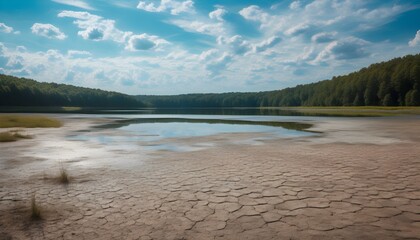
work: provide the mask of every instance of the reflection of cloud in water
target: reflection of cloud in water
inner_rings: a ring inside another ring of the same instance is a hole
[[[117,129],[109,128],[104,131],[100,131],[68,136],[67,139],[75,141],[81,141],[112,146],[141,146],[150,150],[156,151],[162,150],[178,152],[191,151],[195,151],[214,146],[216,144],[207,142],[203,143],[197,142],[187,143],[186,139],[216,135],[221,134],[240,134],[249,133],[263,135],[265,136],[249,136],[244,139],[236,140],[231,143],[238,144],[261,145],[263,140],[279,138],[310,136],[315,135],[312,133],[287,129],[280,127],[252,124],[253,125],[241,124],[183,122],[156,122],[152,123],[148,122],[146,123],[133,123],[117,127]]]
[[[48,165],[58,165],[61,163],[71,162],[75,165],[84,166],[113,165],[124,167],[141,164],[143,160],[147,158],[145,149],[132,144],[103,144],[108,142],[105,140],[106,136],[101,136],[99,135],[94,137],[90,136],[77,135],[62,139],[58,138],[53,141],[39,141],[38,145],[31,148],[22,153],[23,156],[44,159],[44,163]],[[124,162],[119,161],[121,154],[124,154]],[[38,150],[42,148],[42,152]]]

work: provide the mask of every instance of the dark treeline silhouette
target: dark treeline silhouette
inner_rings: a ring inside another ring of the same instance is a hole
[[[103,91],[103,90],[78,87],[63,84],[49,83],[41,83],[30,79],[20,78],[0,74],[0,106],[64,106],[87,107],[144,107],[143,103],[131,96],[115,92]]]
[[[420,106],[420,54],[416,54],[394,59],[389,61],[375,64],[361,70],[344,76],[334,77],[330,80],[326,80],[315,83],[307,84],[275,91],[248,93],[197,94],[189,94],[170,96],[137,96],[137,98],[150,106],[165,108],[219,107],[264,107],[287,106]]]

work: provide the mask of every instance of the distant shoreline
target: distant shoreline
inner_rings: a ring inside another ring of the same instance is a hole
[[[387,116],[410,115],[420,115],[420,107],[394,107],[372,106],[346,107],[339,106],[319,107],[235,107],[213,108],[120,108],[114,107],[110,108],[98,107],[46,107],[16,106],[0,106],[0,113],[65,113],[72,114],[76,113],[83,114],[188,114],[233,115],[274,115],[297,116],[314,116],[359,117],[376,117]]]

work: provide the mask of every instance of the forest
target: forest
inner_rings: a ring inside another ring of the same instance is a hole
[[[420,54],[416,54],[394,59],[389,61],[375,64],[344,76],[333,77],[332,79],[275,91],[261,92],[235,93],[209,94],[189,94],[169,96],[137,96],[137,98],[150,106],[161,108],[224,107],[268,107],[291,106],[420,106]]]
[[[0,74],[0,106],[63,106],[86,107],[144,107],[145,105],[140,101],[131,96],[115,92],[103,91],[103,90],[79,87],[64,84],[50,83],[42,83],[30,79],[20,78]]]
[[[130,107],[186,108],[256,107],[305,106],[420,106],[420,54],[393,59],[389,61],[375,64],[344,76],[333,77],[332,79],[274,91],[241,93],[237,92],[214,94],[189,94],[164,96],[160,95],[148,95],[132,96],[119,93],[55,83],[41,83],[30,79],[20,78],[0,74],[0,106],[64,106],[87,107]]]

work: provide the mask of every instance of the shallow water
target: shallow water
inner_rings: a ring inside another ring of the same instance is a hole
[[[242,134],[251,133],[259,136],[241,140],[241,144],[260,144],[260,141],[269,139],[314,136],[316,133],[301,130],[309,127],[311,124],[291,122],[289,118],[278,117],[248,116],[237,116],[233,118],[220,115],[139,115],[124,115],[118,114],[111,116],[107,115],[107,117],[112,119],[116,118],[113,123],[100,126],[89,132],[79,132],[76,134],[68,136],[68,140],[92,142],[107,145],[138,145],[153,150],[182,151],[191,151],[211,147],[211,144],[205,143],[199,143],[189,144],[181,143],[180,139],[184,139],[224,134]]]
[[[280,127],[257,125],[238,124],[216,123],[204,123],[172,122],[158,122],[154,123],[134,123],[119,129],[140,135],[144,140],[151,141],[159,140],[169,138],[197,137],[228,133],[268,133],[271,135],[281,137],[306,136],[311,134],[306,132],[295,130],[291,130]]]

